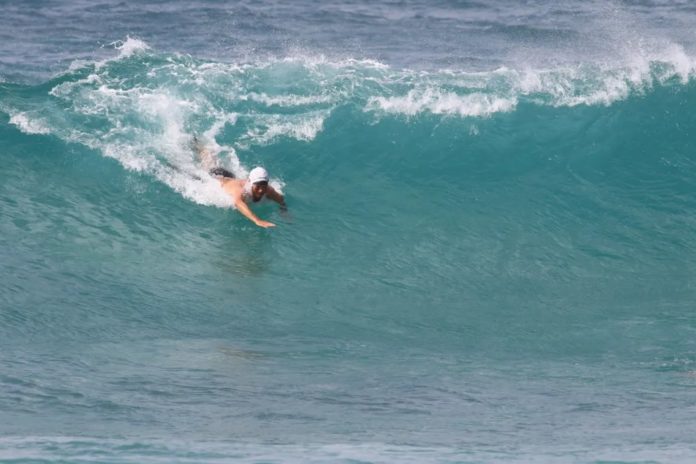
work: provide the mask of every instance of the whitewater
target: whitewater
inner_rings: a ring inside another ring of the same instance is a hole
[[[695,9],[682,1],[604,2],[312,2],[94,2],[41,0],[19,4],[1,1],[0,40],[0,462],[123,463],[178,462],[318,463],[641,462],[688,463],[696,461],[693,420],[696,409],[696,234]],[[289,205],[288,215],[268,203],[253,208],[278,227],[260,230],[238,213],[196,154],[195,136],[223,166],[243,178],[256,164],[265,166]]]

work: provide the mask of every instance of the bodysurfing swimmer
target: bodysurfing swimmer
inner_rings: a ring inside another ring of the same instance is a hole
[[[283,195],[278,192],[268,183],[269,179],[268,172],[262,167],[256,167],[250,171],[247,179],[237,179],[233,173],[221,167],[212,167],[214,163],[212,155],[205,149],[196,144],[196,148],[204,165],[210,174],[218,179],[224,191],[231,196],[235,208],[246,217],[260,227],[266,228],[275,227],[274,223],[260,219],[250,208],[248,202],[256,203],[267,197],[280,205],[281,211],[286,211],[287,207]]]

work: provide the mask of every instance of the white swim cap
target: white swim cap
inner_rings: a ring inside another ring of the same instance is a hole
[[[249,182],[253,184],[259,182],[268,182],[269,178],[268,172],[262,167],[256,167],[250,171],[248,178]]]

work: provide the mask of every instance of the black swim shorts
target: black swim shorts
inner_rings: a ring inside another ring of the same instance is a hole
[[[228,178],[235,178],[235,175],[231,172],[221,167],[217,167],[210,170],[209,174],[213,176],[220,176]]]

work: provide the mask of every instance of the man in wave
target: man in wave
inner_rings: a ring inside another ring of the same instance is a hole
[[[204,165],[209,168],[209,173],[220,181],[223,190],[231,196],[236,209],[258,226],[264,228],[275,227],[274,223],[260,219],[249,207],[248,202],[258,203],[265,197],[277,202],[280,206],[281,211],[288,211],[283,196],[268,184],[269,178],[268,172],[262,167],[256,167],[250,171],[247,179],[237,179],[233,173],[222,167],[209,167],[215,164],[212,155],[209,151],[199,145],[198,140],[194,139],[195,147],[199,154]]]
[[[231,196],[236,209],[258,226],[266,228],[271,227],[275,227],[275,224],[261,219],[251,210],[247,203],[250,200],[255,203],[260,201],[265,197],[277,202],[280,206],[282,212],[287,210],[283,195],[277,192],[268,182],[269,177],[267,171],[262,167],[256,167],[251,170],[247,179],[236,179],[233,173],[221,167],[210,169],[210,174],[218,178],[223,189]]]

